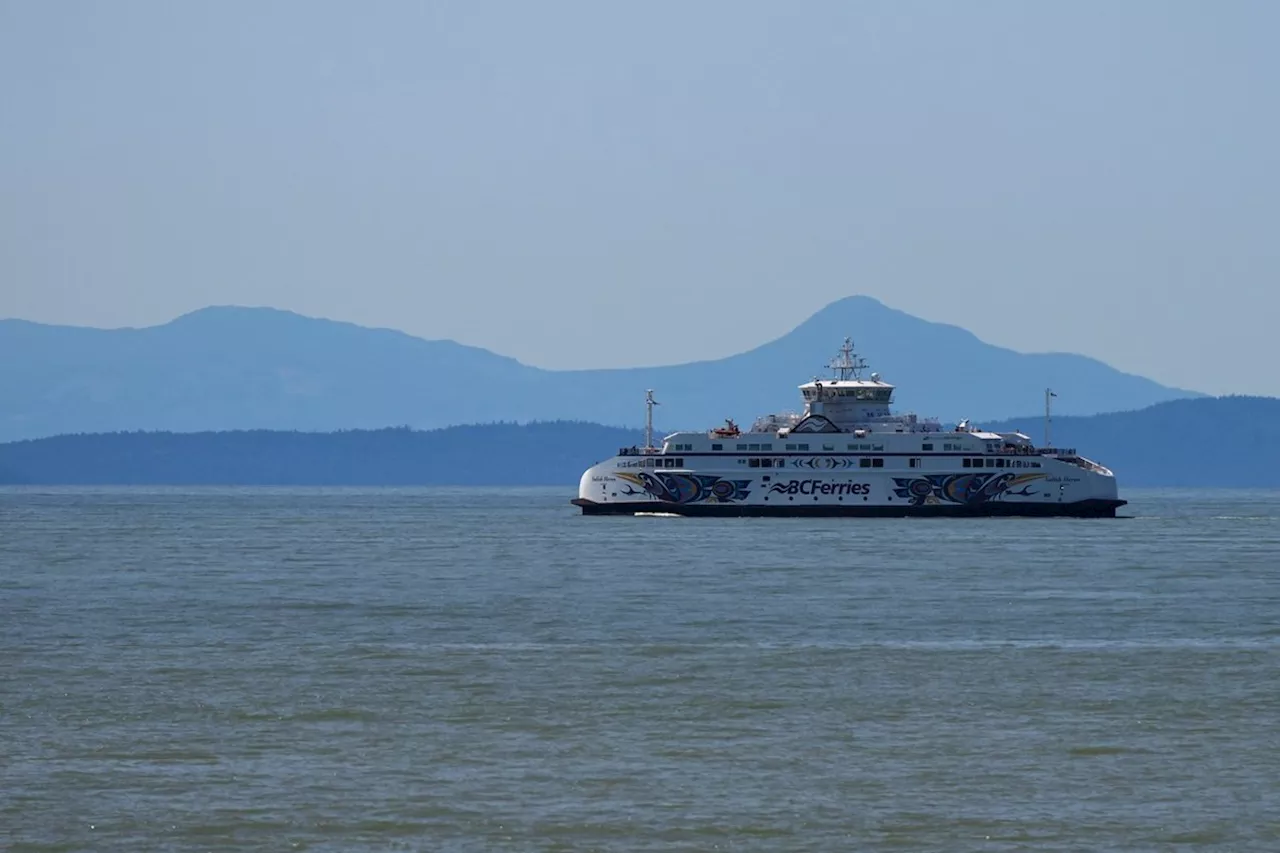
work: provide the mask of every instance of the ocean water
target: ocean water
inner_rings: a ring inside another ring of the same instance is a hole
[[[12,851],[265,850],[770,850],[1280,850],[1280,492],[1127,491],[1129,519],[774,519],[582,518],[568,489],[374,490],[0,490],[0,849]]]

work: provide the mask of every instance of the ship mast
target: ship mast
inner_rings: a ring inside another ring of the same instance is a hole
[[[867,367],[866,362],[854,352],[852,338],[846,337],[836,359],[826,366],[836,371],[838,380],[860,379],[860,372]]]
[[[653,407],[661,404],[654,399],[654,391],[650,389],[646,391],[646,417],[645,440],[645,450],[653,450],[652,434],[653,432]]]
[[[1044,431],[1044,441],[1045,447],[1051,447],[1050,437],[1051,425],[1051,398],[1058,396],[1050,388],[1045,388],[1045,408]]]

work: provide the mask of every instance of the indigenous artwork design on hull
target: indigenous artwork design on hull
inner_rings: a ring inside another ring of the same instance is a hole
[[[700,475],[679,473],[617,472],[619,478],[641,487],[645,492],[659,500],[675,503],[729,503],[742,500],[749,496],[750,479],[736,480],[727,479],[712,475]]]
[[[907,499],[915,506],[940,504],[944,502],[973,505],[1014,495],[1027,497],[1034,496],[1028,484],[1046,477],[1041,473],[1017,474],[1006,473],[967,473],[944,475],[929,475],[912,478],[893,477],[895,496]]]
[[[839,469],[856,468],[859,461],[855,459],[818,456],[814,457],[793,459],[791,464],[796,467],[804,467],[812,469]]]

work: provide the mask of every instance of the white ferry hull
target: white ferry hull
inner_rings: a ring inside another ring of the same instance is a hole
[[[600,503],[580,498],[571,502],[581,508],[583,515],[633,515],[638,513],[661,514],[695,517],[860,517],[896,518],[907,517],[1043,517],[1114,518],[1119,507],[1127,503],[1123,500],[1089,499],[1077,502],[1036,504],[1026,503],[1000,503],[978,506],[842,505],[818,504],[789,507],[753,505],[685,505],[666,502],[638,502],[634,504]]]
[[[695,470],[641,470],[625,467],[637,464],[634,457],[617,457],[587,470],[580,481],[579,497],[571,502],[585,515],[668,513],[686,516],[772,517],[1049,516],[1094,518],[1111,517],[1127,502],[1118,498],[1114,477],[1050,459],[1042,460],[1040,470],[925,471],[907,470],[822,474],[811,471],[809,460],[791,460],[796,469],[777,469],[766,475],[758,469],[702,473]]]

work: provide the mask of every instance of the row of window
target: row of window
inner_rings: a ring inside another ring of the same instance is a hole
[[[653,468],[684,468],[684,458],[676,457],[667,457],[651,457],[641,460],[638,467]]]
[[[769,452],[773,450],[773,443],[738,443],[735,451],[744,452],[750,452],[754,451]],[[848,451],[884,452],[884,445],[867,443],[858,444],[851,443],[846,445]],[[810,443],[788,443],[783,447],[787,451],[810,451]],[[692,445],[686,444],[676,444],[671,447],[676,451],[693,451]],[[724,451],[724,444],[714,443],[710,446],[712,451]],[[834,444],[822,444],[822,450],[832,452],[836,449]]]
[[[1041,468],[1041,462],[1024,459],[985,458],[985,467],[1008,468]],[[984,468],[984,458],[970,458],[966,457],[962,461],[962,467],[969,468]]]
[[[862,401],[885,402],[891,402],[893,389],[887,388],[869,388],[865,387],[847,388],[839,388],[823,387],[821,391],[821,399],[850,398]],[[813,401],[820,399],[820,391],[816,388],[802,389],[802,395],[804,399]]]
[[[967,457],[962,460],[962,468],[1041,468],[1041,462],[1028,459],[985,458],[971,458]],[[663,457],[651,457],[641,460],[640,467],[656,468],[684,468],[684,459],[680,457],[661,456]],[[765,457],[753,457],[748,459],[739,459],[737,464],[745,464],[753,468],[762,468],[785,467],[785,460]],[[864,457],[859,460],[859,468],[884,468],[884,457]],[[913,457],[909,460],[908,467],[915,468],[922,467],[922,459]]]
[[[773,443],[740,443],[735,446],[737,452],[769,452],[773,450]],[[845,449],[850,452],[884,452],[884,444],[858,443],[848,443]],[[971,448],[957,443],[944,443],[941,448],[945,452],[962,452]],[[788,443],[783,447],[787,451],[810,451],[810,443]],[[693,444],[672,444],[670,449],[677,452],[693,452]],[[836,452],[836,445],[832,443],[823,443],[820,450],[827,452]],[[934,452],[934,443],[923,443],[922,452]],[[723,451],[725,446],[721,443],[711,443],[711,451]]]

